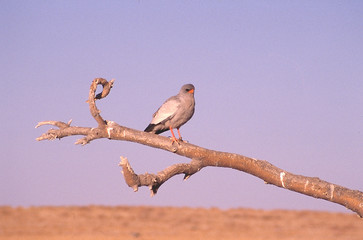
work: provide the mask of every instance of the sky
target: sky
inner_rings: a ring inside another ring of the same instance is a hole
[[[96,127],[97,123],[91,116],[86,102],[91,82],[96,77],[116,80],[109,97],[97,102],[103,118],[131,128],[142,130],[148,125],[154,112],[169,97],[178,93],[182,84],[191,83],[195,86],[196,111],[192,119],[181,128],[183,138],[193,144],[210,149],[235,153],[267,161],[291,173],[315,177],[356,190],[363,191],[363,1],[201,1],[36,1],[0,1],[0,71],[2,82],[0,158],[0,205],[20,206],[63,205],[134,205],[269,209],[302,209],[349,212],[342,206],[269,185],[254,176],[231,169],[207,167],[184,182],[182,174],[172,178],[161,187],[157,195],[151,198],[148,188],[144,187],[135,193],[125,183],[119,166],[120,156],[127,157],[136,173],[157,172],[173,164],[190,160],[165,151],[133,143],[103,139],[94,141],[85,146],[73,145],[79,137],[75,136],[53,141],[35,141],[51,127],[34,128],[39,121],[56,120],[67,122],[72,118],[74,126]]]

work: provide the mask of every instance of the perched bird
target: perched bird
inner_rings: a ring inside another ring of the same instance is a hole
[[[178,142],[173,132],[173,128],[176,128],[178,130],[179,140],[183,140],[182,139],[179,129],[180,127],[190,120],[194,113],[195,107],[195,102],[194,95],[195,87],[191,84],[183,85],[178,94],[167,99],[161,106],[153,115],[151,122],[144,131],[159,134],[168,130],[170,130],[172,134],[172,142]]]

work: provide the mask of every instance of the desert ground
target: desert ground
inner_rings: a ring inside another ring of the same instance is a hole
[[[112,240],[121,239],[159,240],[174,239],[204,239],[213,240],[217,239],[266,240],[297,240],[301,239],[316,240],[327,240],[331,239],[348,240],[363,240],[363,220],[355,214],[335,213],[311,211],[271,210],[240,209],[222,210],[215,208],[204,209],[200,208],[152,207],[140,207],[120,206],[114,207],[98,206],[70,207],[31,207],[27,208],[19,207],[15,208],[3,206],[0,210],[0,240],[20,239],[31,240],[54,240],[77,239],[91,240],[98,239]]]

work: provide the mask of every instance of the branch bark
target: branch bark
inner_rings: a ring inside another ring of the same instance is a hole
[[[194,145],[186,142],[172,143],[169,138],[121,126],[113,121],[106,121],[101,117],[100,112],[96,107],[95,100],[104,98],[108,95],[112,87],[114,80],[108,81],[102,78],[97,78],[93,80],[90,89],[88,102],[91,114],[98,124],[97,128],[71,126],[71,120],[67,123],[59,121],[46,121],[40,122],[35,126],[52,125],[59,129],[50,129],[35,140],[39,141],[59,139],[69,136],[78,135],[84,136],[74,143],[84,145],[95,139],[106,138],[113,140],[117,140],[134,142],[168,151],[191,159],[191,163],[179,164],[175,164],[155,174],[148,173],[142,174],[136,174],[133,170],[127,158],[121,157],[120,165],[127,185],[132,187],[135,192],[142,186],[148,186],[151,192],[151,195],[155,195],[162,184],[172,177],[183,173],[185,180],[206,166],[231,168],[251,174],[265,181],[265,183],[270,184],[316,198],[322,199],[342,205],[355,212],[361,217],[363,217],[363,192],[356,190],[352,190],[320,179],[316,177],[309,177],[295,174],[288,172],[273,165],[266,161],[252,158],[237,154],[230,153],[211,150]],[[97,85],[103,85],[103,91],[95,96]]]

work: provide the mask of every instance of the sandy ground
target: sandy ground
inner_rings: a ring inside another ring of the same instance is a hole
[[[242,209],[222,210],[215,208],[208,209],[196,208],[152,207],[134,207],[122,206],[116,207],[86,206],[84,207],[38,207],[22,208],[0,207],[0,239],[53,240],[78,239],[90,240],[99,239],[146,239],[150,240],[155,239],[206,239],[210,240],[219,239],[235,239],[294,240],[302,239],[315,240],[319,239],[324,240],[334,239],[345,240],[363,240],[363,220],[352,214],[335,213],[308,211],[294,211],[280,210],[268,211],[249,209]]]

